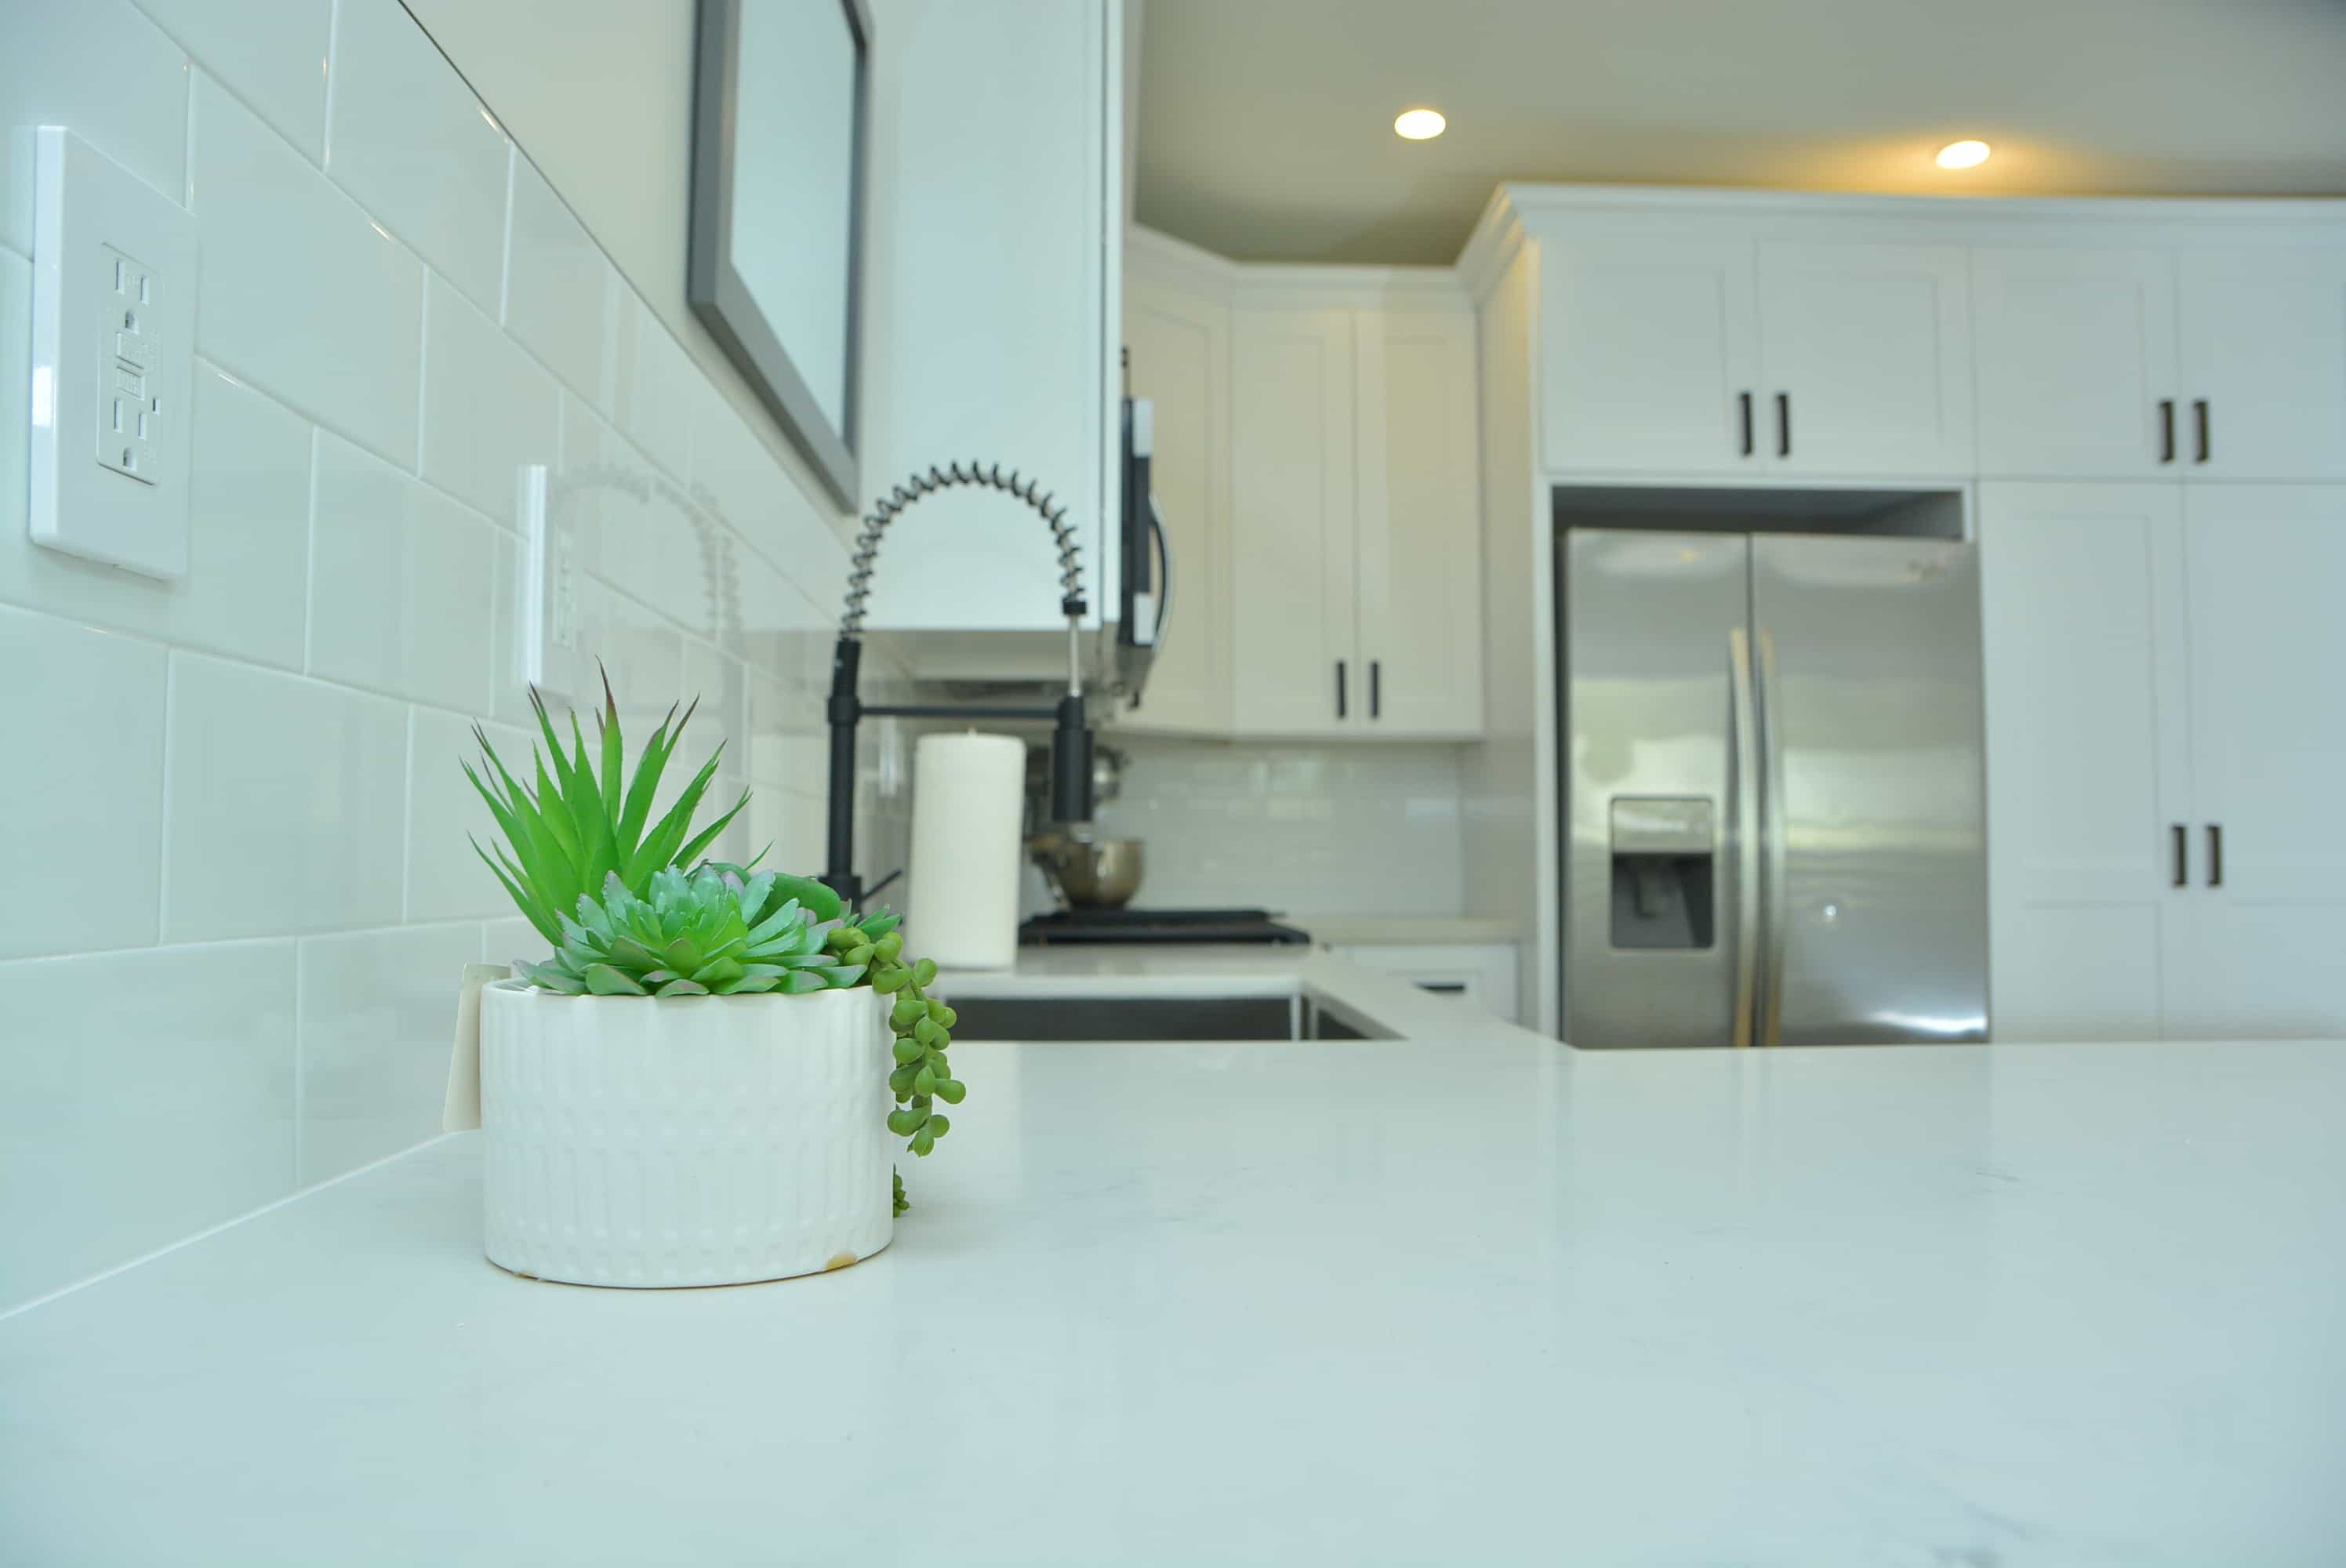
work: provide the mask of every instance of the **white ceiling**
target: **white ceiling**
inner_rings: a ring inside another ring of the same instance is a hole
[[[1512,178],[1911,192],[2114,194],[2346,194],[2346,0],[1150,0],[1143,19],[1136,209],[1141,222],[1237,259],[1434,263],[1452,260],[1495,183]],[[1390,130],[1395,113],[1422,103],[1444,111],[1451,128],[1433,142],[1404,143]],[[1931,157],[1945,142],[1971,136],[1995,145],[1987,165],[1958,174],[1937,170]]]

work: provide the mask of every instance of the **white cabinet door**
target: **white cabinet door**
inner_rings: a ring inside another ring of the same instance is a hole
[[[2182,433],[2177,382],[2174,260],[2164,250],[1983,248],[1972,252],[1972,305],[1976,385],[1975,416],[1978,470],[1985,477],[2147,479],[2178,473]]]
[[[2185,251],[2179,258],[2182,385],[2188,402],[2186,476],[2194,479],[2316,480],[2346,478],[2346,249],[2273,249],[2239,251]]]
[[[1394,738],[1477,737],[1482,733],[1480,560],[1474,321],[1463,310],[1363,311],[1356,317],[1360,470],[1356,538],[1361,651],[1367,683],[1361,712],[1376,736]]]
[[[1758,308],[1763,453],[1776,472],[1839,474],[1969,474],[1973,464],[1972,382],[1967,252],[1960,246],[1766,242],[1758,249]]]
[[[2177,889],[2176,831],[2190,820],[2179,486],[1987,483],[1979,487],[1979,529],[1990,851],[1992,1034],[1999,1041],[2157,1038],[2162,1031],[2162,970],[2188,891]]]
[[[2215,1038],[2346,1035],[2346,835],[2340,831],[2341,780],[2346,780],[2346,615],[2341,615],[2340,588],[2346,584],[2346,486],[2244,484],[2184,487],[2192,695],[2192,780],[2196,811],[2190,939],[2177,945],[2182,983],[2175,988],[2168,1033]]]
[[[1343,310],[1239,310],[1232,316],[1232,639],[1235,726],[1241,733],[1301,735],[1349,731],[1364,710],[1357,638],[1354,568],[1355,382],[1352,312]]]
[[[1549,470],[1722,474],[1757,470],[1760,462],[1742,440],[1741,401],[1756,391],[1751,246],[1747,242],[1576,239],[1543,241],[1540,253],[1543,454]]]
[[[890,177],[872,186],[885,245],[875,249],[864,281],[888,328],[865,339],[866,445],[856,511],[931,464],[983,460],[1040,480],[1078,525],[1094,625],[1115,606],[1103,585],[1117,582],[1118,497],[1109,458],[1117,439],[1113,333],[1118,317],[1108,181],[1120,160],[1110,33],[1120,12],[1092,0],[1057,5],[984,6],[915,0],[892,9],[882,35],[902,77]],[[872,630],[1063,630],[1056,545],[1041,516],[999,493],[970,487],[927,496],[892,524],[872,579],[867,624]]]
[[[1133,394],[1153,403],[1152,486],[1167,539],[1171,585],[1162,631],[1140,707],[1117,716],[1119,729],[1225,731],[1229,728],[1232,683],[1229,659],[1229,309],[1163,282],[1127,274],[1125,332]]]

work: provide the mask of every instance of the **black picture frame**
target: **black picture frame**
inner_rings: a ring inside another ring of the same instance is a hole
[[[842,424],[835,428],[815,396],[806,372],[796,363],[731,260],[737,92],[743,0],[699,0],[687,292],[689,306],[755,389],[837,502],[851,512],[860,505],[861,331],[872,22],[864,0],[839,0],[855,48],[850,190]]]

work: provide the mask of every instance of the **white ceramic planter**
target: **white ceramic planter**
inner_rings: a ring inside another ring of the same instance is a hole
[[[799,995],[676,999],[565,996],[507,980],[484,988],[480,1024],[486,1256],[515,1274],[580,1284],[647,1288],[719,1285],[773,1279],[841,1267],[876,1253],[892,1238],[893,1212],[886,1076],[892,1064],[886,998],[864,988]]]

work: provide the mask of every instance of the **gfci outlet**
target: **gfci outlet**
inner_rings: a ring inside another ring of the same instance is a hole
[[[35,133],[34,300],[30,461],[30,534],[37,544],[164,579],[184,576],[188,566],[193,301],[197,285],[198,239],[193,216],[64,127],[44,126]]]
[[[545,465],[527,465],[519,471],[517,514],[522,534],[521,559],[515,593],[515,665],[520,678],[552,701],[576,701],[578,670],[579,566],[575,529],[567,514],[573,501],[567,488],[553,478]]]

